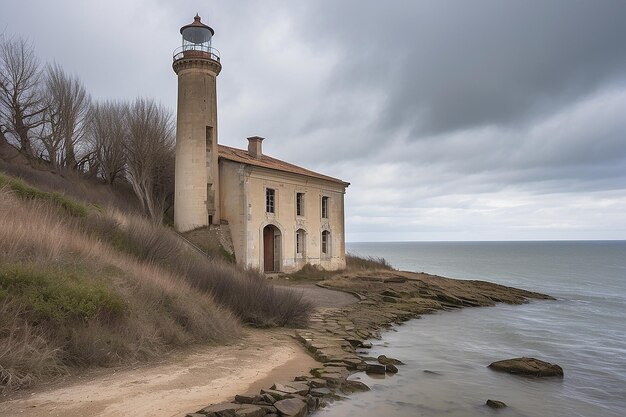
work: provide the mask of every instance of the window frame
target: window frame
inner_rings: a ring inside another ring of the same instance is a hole
[[[324,219],[329,219],[329,203],[330,197],[326,196],[322,196],[321,199],[321,218]]]
[[[300,228],[296,230],[296,256],[300,256],[303,257],[305,256],[306,246],[306,232],[304,229]]]
[[[322,257],[330,257],[330,231],[328,230],[323,230],[321,234],[321,239],[320,246]]]
[[[268,187],[266,187],[265,190],[265,213],[268,214],[275,214],[276,212],[276,189]]]
[[[299,217],[303,217],[305,214],[305,193],[303,192],[296,192],[296,216]]]

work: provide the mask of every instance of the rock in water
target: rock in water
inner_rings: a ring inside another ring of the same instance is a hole
[[[386,365],[386,372],[390,374],[394,374],[398,373],[398,369],[395,365],[391,364],[387,364],[389,365]]]
[[[385,375],[386,371],[386,369],[385,365],[379,364],[367,364],[366,367],[366,373],[371,374],[376,374]]]
[[[500,408],[504,408],[508,406],[503,402],[501,401],[488,399],[486,402],[486,405],[492,408],[496,408],[496,409]]]
[[[391,365],[389,364],[397,365],[401,365],[405,364],[401,361],[397,359],[391,358],[384,355],[380,355],[377,359],[379,363],[383,364],[384,365]]]
[[[488,367],[494,370],[518,375],[522,375],[540,377],[550,377],[552,376],[563,377],[563,369],[558,365],[546,362],[533,358],[522,357],[499,361],[491,363]]]

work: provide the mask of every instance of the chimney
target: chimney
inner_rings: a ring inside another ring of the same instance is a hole
[[[249,142],[248,145],[248,152],[252,157],[256,158],[260,158],[262,155],[262,142],[264,138],[256,136],[251,137],[247,138]]]

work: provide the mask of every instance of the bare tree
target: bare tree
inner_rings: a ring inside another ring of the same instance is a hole
[[[105,102],[103,103],[97,103],[92,106],[90,122],[89,135],[94,151],[94,157],[100,174],[108,184],[112,184],[118,178],[124,174],[126,162],[125,147],[128,142],[128,105],[121,102]]]
[[[31,131],[44,123],[43,114],[45,107],[40,88],[41,71],[39,62],[30,44],[20,38],[7,38],[1,35],[0,40],[0,124],[5,126],[5,135],[8,142],[18,147],[23,154],[32,159],[36,153],[31,136]]]
[[[46,134],[41,134],[41,139],[48,153],[51,164],[55,167],[59,164],[75,169],[79,169],[90,156],[90,150],[84,136],[87,132],[90,103],[90,98],[84,86],[78,77],[69,76],[58,64],[48,65],[46,71],[45,86],[46,108],[45,117],[48,127]]]
[[[174,171],[174,133],[172,115],[163,107],[148,99],[138,99],[129,107],[128,116],[128,123],[129,133],[126,144],[127,172],[127,177],[145,213],[155,221],[162,221],[165,205],[172,188]]]

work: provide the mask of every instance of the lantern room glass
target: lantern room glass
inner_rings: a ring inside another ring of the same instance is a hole
[[[196,15],[192,23],[184,26],[180,30],[182,37],[182,45],[177,48],[174,52],[173,57],[174,62],[180,59],[187,58],[191,58],[195,59],[202,58],[220,62],[219,52],[212,47],[212,38],[215,32],[212,28],[202,23],[200,16]]]
[[[212,34],[208,27],[194,26],[190,26],[182,29],[182,34],[183,50],[208,50],[211,46]]]

